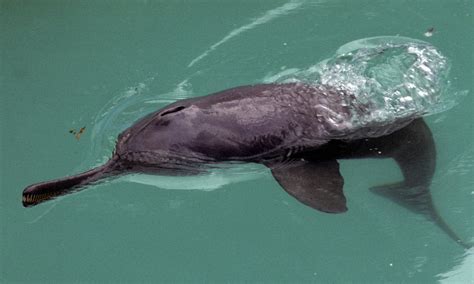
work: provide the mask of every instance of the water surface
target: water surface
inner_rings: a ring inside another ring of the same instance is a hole
[[[173,181],[160,179],[162,190],[158,186],[120,181],[106,184],[30,209],[21,207],[21,191],[27,184],[75,173],[101,163],[112,150],[114,137],[140,114],[178,99],[203,95],[238,85],[256,83],[286,70],[301,70],[331,56],[340,45],[359,39],[385,35],[420,39],[435,45],[451,62],[451,84],[460,90],[473,90],[473,1],[286,1],[233,2],[203,1],[196,2],[126,1],[110,3],[99,1],[0,1],[1,95],[0,281],[7,282],[225,281],[341,282],[472,282],[473,250],[465,251],[429,221],[367,191],[369,187],[397,180],[402,176],[391,160],[354,160],[341,162],[349,211],[340,215],[323,214],[300,204],[281,189],[264,167],[238,169],[220,178],[198,180],[201,191],[194,181],[185,186]],[[438,165],[431,190],[439,211],[464,240],[473,241],[474,191],[473,99],[471,94],[450,110],[427,117],[438,148]],[[87,128],[78,141],[68,130]],[[239,177],[241,172],[257,175]]]

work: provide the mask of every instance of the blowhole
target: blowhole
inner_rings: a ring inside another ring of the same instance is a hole
[[[186,108],[185,106],[180,106],[173,108],[166,111],[161,114],[160,116],[164,116],[169,114],[178,112]]]

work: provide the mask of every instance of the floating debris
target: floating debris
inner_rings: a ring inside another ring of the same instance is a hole
[[[81,136],[84,132],[86,128],[85,126],[81,128],[80,127],[79,131],[77,131],[74,129],[70,129],[69,132],[70,133],[74,135],[77,140],[79,140]]]
[[[434,27],[430,27],[424,34],[425,37],[431,37],[433,34],[435,30]]]

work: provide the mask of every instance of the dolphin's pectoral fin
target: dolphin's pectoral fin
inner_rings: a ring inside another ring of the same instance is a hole
[[[320,211],[331,213],[341,213],[347,211],[346,203],[346,199],[343,193],[343,178],[339,171],[339,163],[335,160],[311,162],[303,161],[287,166],[280,166],[276,165],[270,166],[273,175],[278,182],[283,188],[288,193],[304,204]]]

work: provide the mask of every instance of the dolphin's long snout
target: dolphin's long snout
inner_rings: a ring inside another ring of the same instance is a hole
[[[114,171],[116,159],[111,159],[106,164],[82,173],[68,177],[44,182],[33,184],[25,188],[22,195],[22,203],[24,207],[30,207],[66,194],[72,193],[78,191],[85,186],[111,176],[115,175]]]

